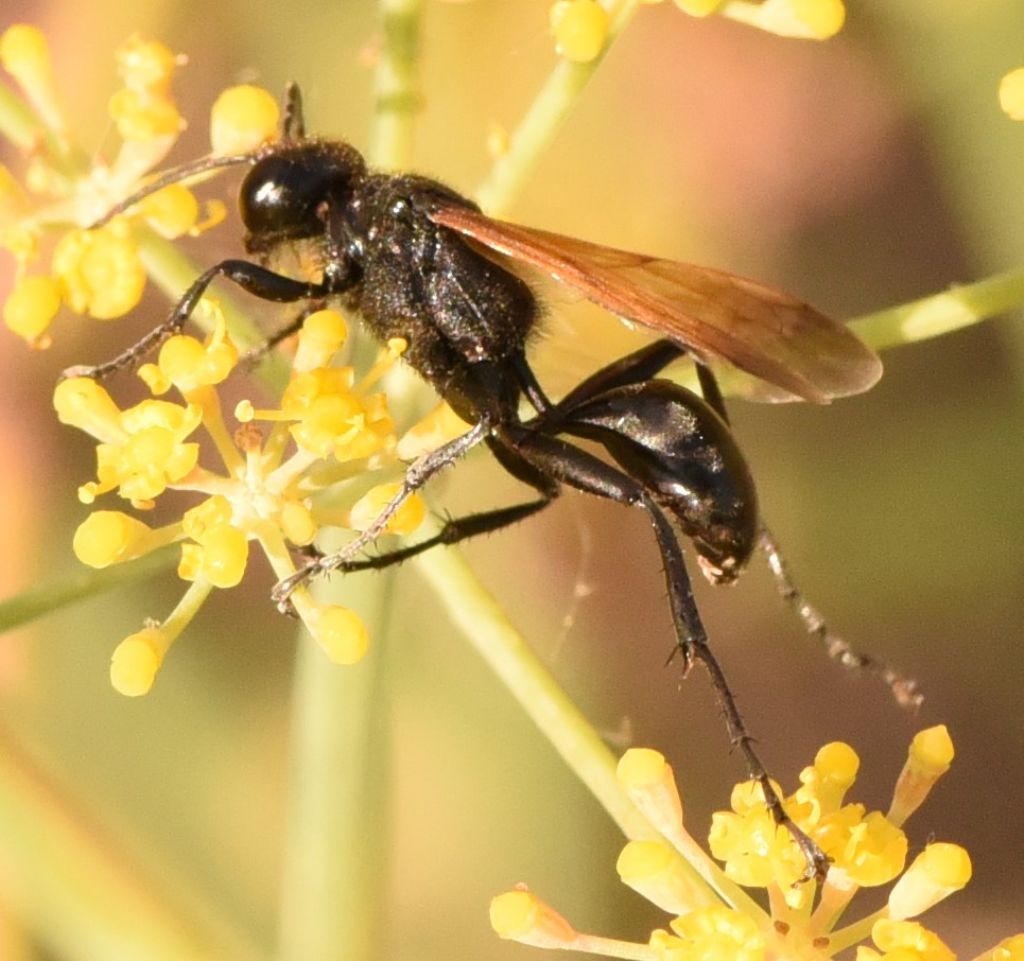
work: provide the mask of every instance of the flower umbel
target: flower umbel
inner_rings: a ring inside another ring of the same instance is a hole
[[[79,498],[90,505],[101,495],[115,492],[139,511],[150,510],[167,491],[182,491],[202,498],[173,522],[154,529],[124,511],[96,510],[80,525],[73,544],[80,561],[97,568],[132,559],[168,543],[182,544],[178,575],[191,584],[179,605],[163,623],[152,622],[125,640],[115,653],[111,674],[114,685],[125,694],[146,693],[169,645],[193,617],[212,588],[233,588],[244,578],[251,542],[259,545],[279,580],[297,572],[292,551],[310,546],[324,528],[365,529],[395,490],[391,483],[368,484],[371,475],[395,464],[398,441],[384,394],[372,388],[405,349],[401,340],[390,343],[373,369],[358,381],[351,367],[330,365],[346,340],[345,322],[337,312],[324,310],[308,316],[299,334],[292,373],[278,407],[259,410],[247,399],[235,406],[236,430],[225,422],[217,389],[237,364],[238,354],[215,307],[211,306],[213,331],[202,341],[182,334],[165,341],[156,364],[142,366],[138,373],[154,395],[176,390],[182,403],[152,397],[122,411],[102,385],[86,378],[73,378],[60,383],[53,399],[61,421],[84,430],[97,440],[97,479],[80,487]],[[364,654],[368,640],[366,629],[356,614],[336,605],[318,605],[303,586],[290,596],[296,612],[333,661],[351,664]],[[424,518],[423,504],[413,496],[391,520],[389,532],[410,533]],[[208,446],[222,466],[209,468]]]
[[[5,325],[32,346],[42,348],[50,344],[50,326],[63,305],[76,314],[106,321],[124,316],[139,303],[147,280],[142,255],[148,237],[175,238],[199,233],[224,219],[224,205],[213,201],[204,212],[190,190],[180,182],[153,193],[129,212],[96,229],[88,229],[119,202],[136,192],[148,174],[163,161],[186,125],[170,93],[174,72],[185,60],[157,42],[132,37],[117,50],[116,63],[122,86],[109,98],[108,111],[121,143],[111,159],[74,143],[60,105],[46,41],[37,28],[19,23],[0,34],[0,62],[22,97],[2,90],[15,104],[8,114],[21,116],[23,124],[3,130],[27,156],[23,185],[0,166],[0,245],[16,259],[16,282],[2,309]],[[245,86],[226,91],[214,107],[211,125],[214,150],[250,150],[275,133],[277,106],[266,92]]]
[[[970,859],[958,844],[930,843],[905,871],[907,840],[900,827],[905,816],[919,805],[952,760],[952,744],[944,726],[922,731],[914,740],[887,814],[843,802],[860,766],[856,753],[844,743],[827,744],[800,776],[801,787],[783,801],[790,816],[831,858],[832,865],[820,889],[812,882],[799,883],[804,861],[788,830],[775,824],[754,782],[737,785],[729,811],[713,816],[709,849],[724,865],[724,871],[707,855],[684,827],[683,809],[670,767],[657,751],[632,749],[621,758],[618,771],[620,784],[662,838],[629,841],[619,858],[618,869],[622,881],[672,916],[666,929],[654,930],[646,943],[626,942],[577,932],[571,924],[523,886],[493,899],[490,922],[499,936],[539,947],[567,949],[638,961],[765,961],[801,959],[824,961],[856,945],[858,961],[897,957],[902,961],[952,961],[954,956],[938,937],[914,919],[967,883],[971,874]],[[884,907],[843,927],[837,926],[859,888],[881,886],[897,878]],[[1024,937],[1019,935],[994,948],[990,957],[1009,957]],[[768,911],[742,889],[758,887],[767,892]]]

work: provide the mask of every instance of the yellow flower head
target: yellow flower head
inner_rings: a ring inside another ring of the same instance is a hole
[[[741,1],[728,3],[724,0],[674,0],[675,4],[685,13],[695,17],[705,17],[716,13],[771,33],[788,38],[823,40],[831,38],[840,31],[845,21],[845,8],[843,0],[763,0],[757,3]]]
[[[660,837],[630,840],[619,858],[618,871],[623,882],[671,915],[666,928],[655,929],[644,944],[579,932],[554,909],[522,886],[491,901],[491,925],[500,936],[543,948],[558,948],[638,961],[825,961],[856,946],[859,961],[953,961],[953,956],[937,935],[913,919],[966,884],[972,871],[966,851],[954,844],[930,843],[892,887],[885,908],[839,926],[860,886],[887,884],[901,871],[907,848],[904,836],[881,812],[865,812],[862,805],[844,803],[844,794],[853,784],[860,761],[850,747],[836,743],[825,746],[801,776],[802,786],[784,802],[789,815],[827,852],[833,863],[821,887],[800,878],[805,865],[791,836],[767,817],[762,792],[747,782],[734,789],[730,811],[714,815],[710,841],[711,853],[727,862],[723,871],[685,829],[679,795],[664,757],[648,749],[632,749],[623,756],[618,770],[621,786]],[[923,755],[939,761],[950,756],[941,746],[949,741],[945,728],[932,728],[917,735],[907,766],[920,768]],[[984,958],[1012,961],[1024,948],[1024,935],[1005,940]],[[766,889],[766,906],[746,893],[747,886]],[[901,774],[893,804],[897,807],[908,780]]]
[[[196,498],[179,519],[154,530],[125,512],[98,509],[79,526],[74,545],[77,558],[94,568],[127,561],[167,544],[180,544],[179,577],[190,584],[180,605],[162,624],[153,623],[124,642],[112,664],[111,681],[126,694],[147,692],[169,645],[193,617],[212,588],[231,589],[243,580],[255,544],[266,557],[279,580],[297,573],[293,549],[311,545],[324,528],[366,530],[399,487],[393,481],[354,485],[367,471],[395,466],[396,434],[385,396],[371,388],[401,353],[404,344],[389,344],[369,373],[358,380],[353,368],[330,366],[345,341],[345,324],[335,311],[320,311],[307,318],[298,336],[294,371],[277,408],[260,410],[247,400],[236,405],[234,430],[226,422],[217,390],[237,365],[238,353],[215,306],[206,307],[214,313],[212,332],[203,340],[180,334],[165,341],[155,364],[144,365],[137,373],[155,395],[177,391],[184,403],[152,397],[122,410],[103,386],[83,376],[63,381],[55,391],[54,403],[61,421],[89,433],[97,442],[97,478],[80,488],[80,498],[88,504],[113,491],[137,509],[150,509],[167,490],[183,492]],[[356,613],[336,605],[320,606],[303,587],[291,596],[296,612],[333,662],[350,664],[363,656],[370,639]],[[408,534],[421,524],[426,510],[418,497],[412,497],[390,518],[388,532]],[[257,425],[263,420],[270,426],[265,434]]]
[[[999,86],[999,101],[1002,109],[1012,120],[1024,120],[1024,66],[1008,72],[1002,79]]]
[[[149,227],[164,238],[196,233],[223,219],[223,204],[213,204],[203,220],[199,205],[187,187],[180,183],[155,193],[125,215],[100,228],[88,229],[115,205],[136,192],[151,170],[163,161],[185,126],[171,93],[174,74],[184,60],[159,43],[132,37],[121,46],[115,57],[122,85],[109,99],[109,113],[121,142],[112,158],[75,143],[61,107],[45,37],[37,28],[19,23],[0,34],[0,64],[18,86],[30,123],[23,139],[15,144],[28,156],[23,186],[4,168],[0,177],[0,244],[15,260],[17,278],[2,310],[5,326],[35,348],[50,345],[49,327],[64,306],[74,313],[104,320],[122,317],[138,305],[146,283],[141,249],[153,239],[141,228]]]

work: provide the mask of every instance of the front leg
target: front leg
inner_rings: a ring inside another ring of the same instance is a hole
[[[260,299],[282,303],[326,296],[335,291],[326,280],[315,282],[305,282],[284,276],[259,265],[240,260],[226,260],[210,268],[198,277],[187,290],[165,321],[152,330],[135,344],[109,362],[95,366],[76,366],[63,371],[63,378],[84,376],[99,380],[119,370],[136,367],[142,357],[179,332],[192,314],[211,282],[218,276],[223,276]]]

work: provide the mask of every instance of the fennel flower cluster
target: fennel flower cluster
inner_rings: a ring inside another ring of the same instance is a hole
[[[953,952],[917,918],[968,882],[972,871],[968,853],[958,844],[940,841],[929,842],[907,867],[908,843],[902,827],[951,764],[954,747],[944,726],[923,730],[914,739],[885,814],[845,800],[861,763],[852,748],[839,742],[825,745],[800,776],[801,786],[783,802],[789,816],[828,856],[832,864],[822,884],[804,880],[804,858],[786,828],[775,823],[756,782],[741,783],[732,791],[731,810],[714,814],[707,844],[714,861],[685,827],[682,802],[671,768],[657,751],[631,748],[619,761],[619,784],[652,826],[652,837],[628,841],[616,864],[621,881],[671,916],[666,927],[654,930],[644,944],[576,931],[562,915],[522,885],[493,899],[490,914],[492,926],[501,937],[544,948],[568,950],[639,961],[826,961],[855,946],[857,961],[955,961]],[[845,919],[860,889],[891,885],[884,906],[852,921]],[[1024,933],[1008,938],[980,956],[976,961],[1021,961],[1024,957]],[[764,892],[767,908],[746,891],[752,888]]]
[[[838,33],[845,20],[844,0],[671,0],[684,13],[698,18],[718,14],[780,36],[803,39],[826,40]],[[613,0],[556,0],[549,9],[549,22],[557,53],[572,63],[588,63],[598,58],[606,49],[613,27],[613,12],[620,4]],[[646,3],[661,3],[667,0],[641,0]]]
[[[289,357],[291,369],[273,407],[246,398],[224,411],[220,391],[244,358],[214,297],[203,297],[193,318],[207,336],[175,335],[163,342],[157,360],[136,370],[150,396],[129,404],[121,404],[102,383],[75,375],[57,385],[53,402],[60,420],[95,439],[96,475],[77,490],[80,501],[94,509],[75,531],[73,549],[80,562],[97,569],[133,560],[172,543],[179,550],[178,576],[189,585],[170,615],[148,621],[116,646],[110,670],[114,688],[132,697],[149,691],[168,649],[198,612],[210,591],[238,586],[247,571],[252,544],[259,547],[279,581],[298,572],[323,530],[366,530],[398,488],[399,457],[409,459],[467,429],[445,405],[400,438],[379,381],[405,350],[404,341],[391,341],[362,375],[344,361],[348,327],[337,311],[321,310],[305,318]],[[200,232],[223,218],[222,204],[209,206],[204,216],[191,190],[179,182],[159,190],[100,228],[89,228],[113,206],[136,193],[156,165],[162,162],[185,125],[171,94],[173,71],[185,61],[158,43],[132,38],[116,54],[122,85],[110,98],[109,112],[122,141],[113,160],[91,155],[74,143],[58,99],[46,38],[34,27],[16,24],[0,36],[0,62],[21,93],[27,168],[21,184],[6,168],[0,169],[0,245],[16,258],[16,281],[2,309],[5,324],[35,349],[50,346],[52,324],[63,310],[103,321],[125,315],[138,304],[146,282],[144,263],[152,234],[171,239]],[[210,133],[214,157],[256,151],[276,136],[279,110],[273,96],[260,88],[244,85],[226,90],[212,107]],[[349,664],[361,659],[368,645],[367,629],[356,613],[339,605],[317,603],[304,585],[289,597],[293,610],[334,662]],[[401,534],[417,529],[425,514],[421,499],[412,496],[391,519],[386,531]],[[162,524],[145,522],[159,504]],[[119,498],[128,510],[106,506],[110,497]]]

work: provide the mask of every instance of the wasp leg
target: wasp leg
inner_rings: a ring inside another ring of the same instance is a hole
[[[724,672],[708,644],[706,632],[695,601],[678,538],[667,516],[649,493],[638,481],[589,453],[559,438],[549,437],[515,425],[499,430],[498,437],[508,443],[518,455],[546,474],[579,490],[644,510],[653,526],[662,560],[678,647],[687,669],[698,660],[706,668],[722,709],[731,743],[742,752],[750,775],[761,787],[769,810],[775,822],[789,831],[807,860],[807,877],[823,879],[828,870],[829,860],[822,850],[795,824],[786,812],[765,768],[756,751]]]
[[[917,681],[902,674],[885,662],[869,654],[859,651],[831,630],[824,618],[806,598],[792,578],[774,536],[762,520],[759,526],[759,542],[782,599],[799,617],[807,633],[819,641],[829,657],[847,669],[866,672],[878,676],[889,689],[896,702],[904,709],[915,710],[924,700]],[[705,401],[728,423],[728,416],[720,389],[712,371],[699,362],[696,369]]]
[[[685,349],[673,341],[663,339],[654,342],[605,366],[587,378],[555,405],[549,422],[553,422],[560,416],[565,416],[581,403],[610,390],[652,379],[667,366],[685,354]]]
[[[279,581],[272,591],[271,597],[283,613],[289,610],[289,595],[300,585],[311,577],[339,569],[385,531],[388,522],[408,498],[423,486],[436,474],[459,459],[488,436],[491,430],[491,422],[484,418],[465,433],[421,457],[408,468],[398,492],[383,508],[371,524],[338,552],[319,558],[289,577]]]
[[[83,376],[100,380],[119,370],[136,366],[141,358],[180,331],[191,315],[211,282],[218,276],[225,277],[256,297],[273,302],[292,302],[304,299],[327,296],[333,289],[323,282],[303,282],[276,273],[259,265],[240,260],[226,260],[208,269],[192,283],[166,320],[113,360],[97,366],[76,366],[63,371],[63,378]]]
[[[916,680],[900,673],[887,663],[855,648],[832,630],[819,612],[805,597],[793,580],[771,531],[762,522],[759,533],[759,543],[766,557],[768,565],[776,581],[780,597],[799,617],[807,633],[819,641],[830,658],[836,661],[844,668],[876,675],[888,688],[899,706],[908,710],[916,710],[923,701],[923,695]]]
[[[552,503],[553,497],[545,497],[520,504],[460,517],[447,519],[438,534],[417,543],[389,551],[378,555],[345,562],[333,569],[344,574],[370,570],[380,570],[398,564],[438,546],[450,546],[480,535],[491,533],[512,525],[538,513]]]

